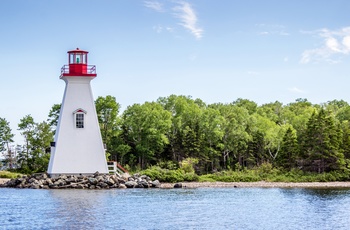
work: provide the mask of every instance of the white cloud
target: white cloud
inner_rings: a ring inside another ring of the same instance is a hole
[[[287,89],[291,92],[296,93],[305,93],[305,91],[300,89],[296,87],[294,87]]]
[[[157,33],[161,33],[163,29],[163,27],[158,25],[159,26],[153,26],[153,31],[154,29]]]
[[[157,1],[144,1],[144,5],[148,8],[150,8],[158,12],[164,12],[163,4],[162,4]]]
[[[191,5],[187,2],[178,2],[178,6],[174,7],[173,9],[175,12],[175,16],[180,19],[181,22],[180,25],[189,30],[197,39],[201,39],[203,34],[203,29],[200,28],[197,24],[198,21],[197,16]]]
[[[290,35],[286,30],[285,26],[277,24],[258,24],[254,25],[260,30],[258,33],[260,35],[277,35],[286,36]]]
[[[157,26],[153,26],[153,30],[157,32],[156,33],[160,34],[161,33],[164,31],[169,33],[173,33],[174,31],[175,30],[171,27],[164,27],[160,25],[155,25]]]
[[[335,59],[342,56],[350,54],[350,27],[347,27],[337,30],[322,29],[320,30],[308,32],[301,32],[304,33],[311,34],[323,39],[322,45],[318,48],[305,50],[302,54],[300,62],[304,64],[312,62],[319,62],[324,61],[332,63],[339,62]]]
[[[342,41],[342,44],[347,48],[345,49],[350,50],[350,34],[349,36],[345,36]]]

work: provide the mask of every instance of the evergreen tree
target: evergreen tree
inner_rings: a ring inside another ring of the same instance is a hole
[[[304,141],[302,150],[305,163],[306,170],[316,171],[320,173],[322,172],[341,169],[344,164],[344,156],[341,152],[342,132],[339,125],[337,125],[335,120],[333,116],[327,114],[327,113],[324,109],[320,109],[318,113],[314,112],[311,117],[307,125],[307,129],[304,136]]]
[[[283,137],[281,149],[280,153],[277,158],[276,161],[277,165],[284,168],[289,170],[294,167],[296,163],[296,159],[299,151],[296,131],[290,126],[289,126],[286,131],[285,135]]]

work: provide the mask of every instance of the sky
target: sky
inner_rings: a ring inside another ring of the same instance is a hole
[[[273,0],[122,0],[53,0],[49,1],[5,0],[0,2],[0,116],[10,122],[12,130],[16,135],[15,140],[16,144],[23,144],[24,139],[17,130],[20,119],[29,114],[38,122],[45,121],[53,104],[61,103],[64,91],[65,82],[59,79],[61,67],[68,62],[67,51],[78,48],[89,51],[89,64],[97,66],[97,77],[91,82],[94,97],[112,95],[121,105],[121,111],[136,103],[142,103],[173,95],[184,95],[202,99],[206,103],[229,103],[241,98],[252,100],[260,105],[272,102],[279,101],[286,105],[293,102],[298,98],[306,98],[311,102],[317,104],[336,99],[350,102],[350,13],[350,0],[297,0],[293,1]]]

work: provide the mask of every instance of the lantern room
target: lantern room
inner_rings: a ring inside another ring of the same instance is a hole
[[[81,76],[96,77],[96,69],[95,65],[88,65],[88,51],[80,50],[78,47],[76,50],[72,50],[67,52],[68,54],[68,65],[64,65],[61,70],[61,77],[66,76]]]

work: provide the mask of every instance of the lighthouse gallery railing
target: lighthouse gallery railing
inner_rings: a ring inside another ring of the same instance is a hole
[[[87,65],[86,68],[86,73],[83,74],[96,74],[96,66],[94,65]],[[61,69],[61,77],[64,74],[72,74],[72,71],[70,71],[69,65],[64,65]]]

